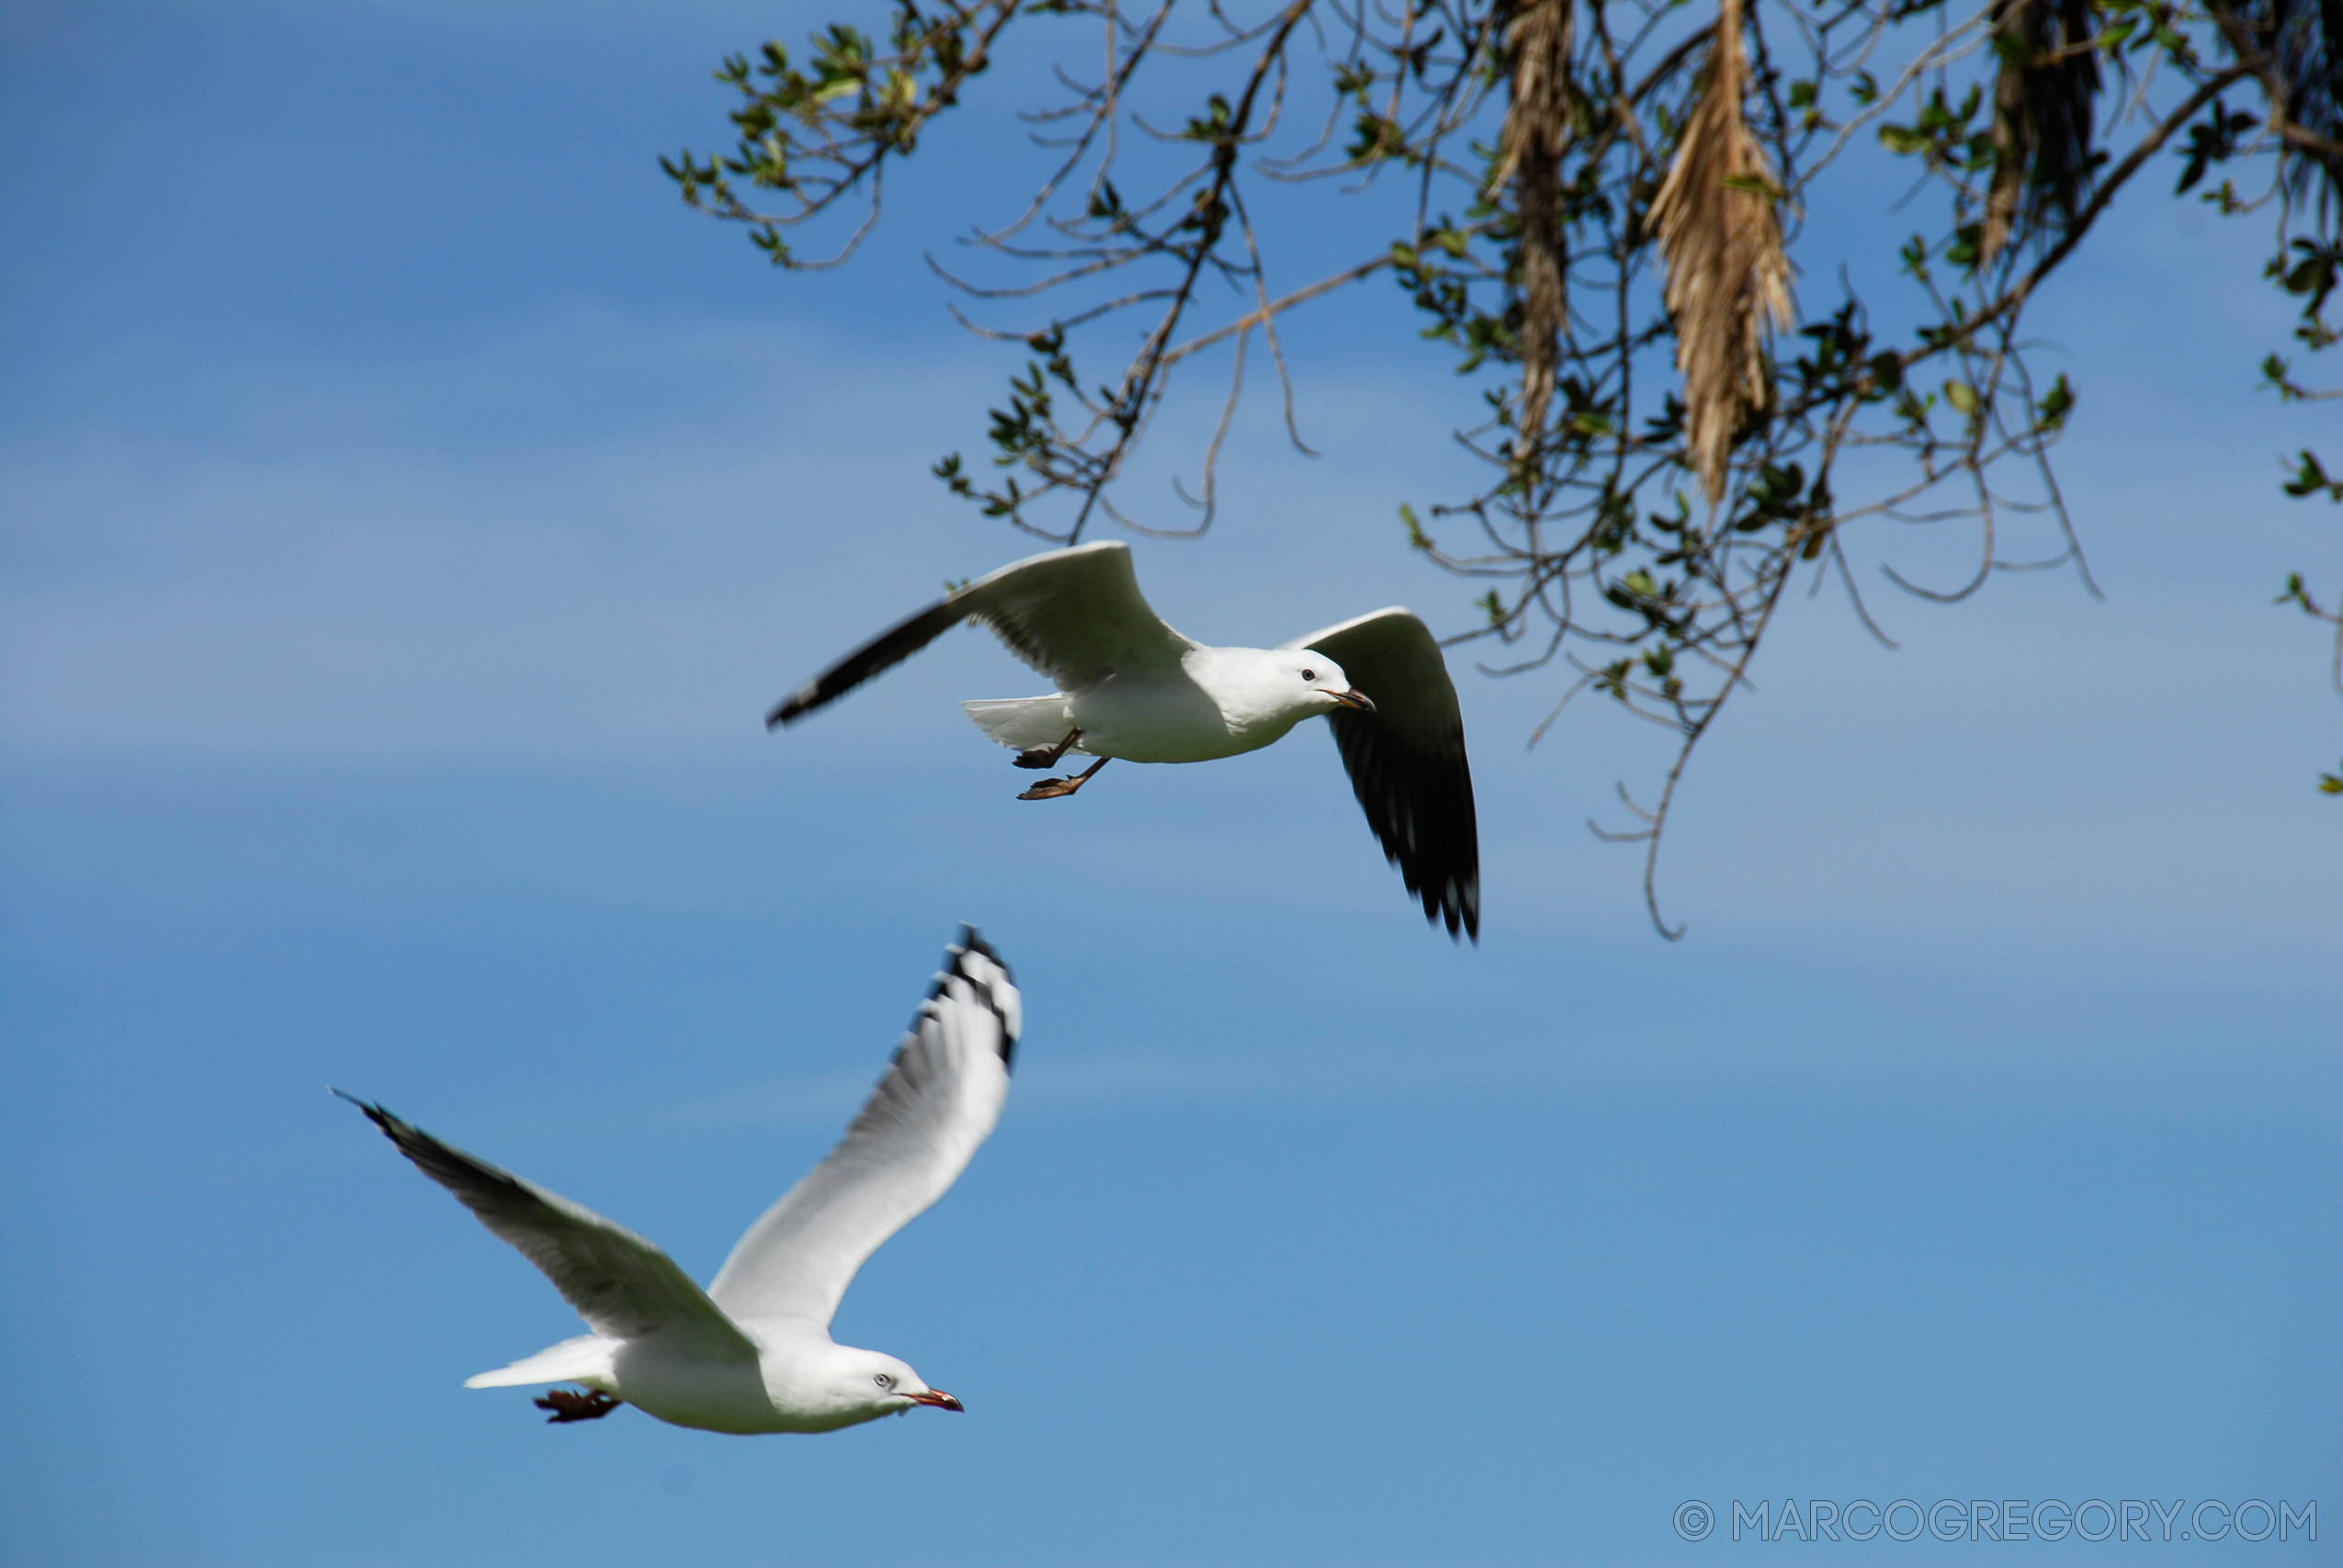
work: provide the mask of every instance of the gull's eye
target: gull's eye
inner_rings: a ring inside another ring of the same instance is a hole
[[[1309,669],[1304,669],[1301,672],[1302,678],[1306,681],[1314,681],[1318,678],[1316,671]]]
[[[875,1375],[875,1381],[878,1387],[883,1390],[891,1388],[895,1381],[890,1374],[882,1372]]]

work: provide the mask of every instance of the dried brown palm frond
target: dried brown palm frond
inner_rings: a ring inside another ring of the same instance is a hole
[[[2095,28],[2089,0],[1997,0],[1994,39],[2001,62],[1996,82],[1992,131],[1995,161],[1979,244],[1980,261],[1990,261],[2020,228],[2036,231],[2054,217],[2071,219],[2090,179],[2095,99],[2101,81],[2091,40]]]
[[[2298,198],[2317,191],[2317,210],[2326,218],[2343,206],[2343,156],[2334,150],[2343,143],[2343,0],[2275,0],[2273,26],[2278,80],[2285,95],[2284,110],[2289,120],[2313,140],[2291,141],[2285,167],[2290,187]]]
[[[1516,458],[1526,461],[1536,450],[1555,383],[1562,337],[1567,330],[1567,244],[1560,221],[1559,169],[1572,126],[1570,63],[1575,0],[1522,0],[1506,24],[1505,40],[1511,58],[1511,98],[1501,132],[1499,161],[1488,183],[1492,192],[1510,179],[1514,183],[1522,322],[1521,340],[1522,382],[1515,446]]]
[[[1788,287],[1790,274],[1776,203],[1782,198],[1776,178],[1744,114],[1747,70],[1740,0],[1720,0],[1716,30],[1695,103],[1647,220],[1667,265],[1665,299],[1678,332],[1677,364],[1683,377],[1687,445],[1711,505],[1722,499],[1732,442],[1745,407],[1762,407],[1768,397],[1762,350],[1767,321],[1785,329],[1793,320]]]

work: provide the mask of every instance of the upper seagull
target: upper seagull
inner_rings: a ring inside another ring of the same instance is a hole
[[[1071,751],[1100,759],[1079,775],[1044,780],[1018,799],[1070,796],[1114,757],[1142,762],[1196,762],[1267,747],[1308,716],[1327,714],[1355,793],[1386,852],[1431,919],[1478,940],[1477,820],[1459,705],[1436,639],[1414,614],[1393,606],[1265,649],[1204,647],[1160,619],[1139,592],[1126,545],[1104,541],[1036,555],[972,581],[880,635],[801,687],[767,715],[767,728],[792,723],[906,658],[965,618],[984,623],[1025,663],[1058,685],[1048,696],[964,702],[968,716],[994,739],[1017,750],[1016,766],[1045,770]]]
[[[557,1423],[597,1418],[628,1402],[671,1424],[731,1433],[822,1432],[928,1405],[959,1412],[963,1404],[892,1356],[834,1344],[828,1326],[853,1276],[883,1242],[946,1191],[994,1126],[1005,1099],[1012,1053],[1021,1030],[1021,999],[1007,968],[971,927],[965,929],[875,1091],[837,1147],[748,1229],[706,1292],[653,1243],[563,1198],[456,1149],[374,1105],[353,1100],[412,1161],[539,1268],[594,1331],[466,1382],[469,1388],[575,1382],[590,1393],[557,1390],[535,1402]]]

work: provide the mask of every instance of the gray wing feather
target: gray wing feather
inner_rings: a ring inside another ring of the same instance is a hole
[[[973,930],[967,927],[867,1103],[835,1150],[746,1231],[710,1288],[712,1299],[736,1319],[798,1318],[826,1328],[855,1274],[877,1247],[947,1190],[996,1123],[1006,1095],[1011,1060],[1022,1024],[1021,1001],[1007,967]]]
[[[1109,674],[1175,666],[1194,644],[1162,622],[1140,594],[1127,546],[1109,541],[1048,552],[1003,567],[914,615],[843,659],[774,707],[766,717],[767,728],[788,725],[911,655],[964,618],[986,624],[1018,658],[1070,692],[1091,686]]]
[[[707,1359],[755,1359],[755,1348],[662,1249],[645,1238],[559,1195],[447,1145],[381,1108],[334,1089],[364,1112],[420,1170],[453,1193],[489,1230],[527,1257],[598,1335],[631,1339],[663,1331],[696,1340],[696,1352]]]
[[[1375,714],[1339,710],[1329,719],[1354,793],[1389,860],[1399,867],[1408,890],[1421,898],[1427,918],[1477,941],[1478,897],[1477,815],[1458,699],[1437,641],[1420,617],[1393,606],[1296,638],[1285,647],[1317,649],[1339,663],[1353,687],[1375,702]]]

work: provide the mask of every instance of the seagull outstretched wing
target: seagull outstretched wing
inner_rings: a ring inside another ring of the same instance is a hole
[[[1161,621],[1139,592],[1127,546],[1112,540],[1048,552],[998,569],[899,624],[825,671],[775,707],[766,717],[767,728],[792,723],[905,659],[963,619],[975,619],[990,627],[1017,657],[1070,693],[1090,686],[1109,674],[1175,667],[1194,644]]]
[[[629,1339],[658,1332],[664,1342],[695,1359],[755,1361],[757,1348],[694,1281],[655,1244],[585,1208],[438,1140],[381,1108],[335,1090],[365,1113],[420,1170],[453,1193],[493,1233],[535,1263],[596,1334]]]
[[[1315,649],[1337,661],[1354,687],[1377,705],[1375,714],[1339,710],[1329,716],[1342,760],[1359,802],[1390,860],[1398,865],[1408,889],[1421,897],[1427,917],[1477,940],[1478,888],[1476,810],[1458,700],[1439,646],[1423,621],[1401,607],[1374,612],[1295,639],[1285,647]]]
[[[826,1328],[855,1272],[881,1244],[947,1190],[994,1127],[1006,1097],[1012,1054],[1022,1026],[1020,996],[1005,965],[972,928],[966,928],[870,1099],[838,1146],[744,1233],[708,1291],[715,1303],[735,1319],[795,1318]]]

